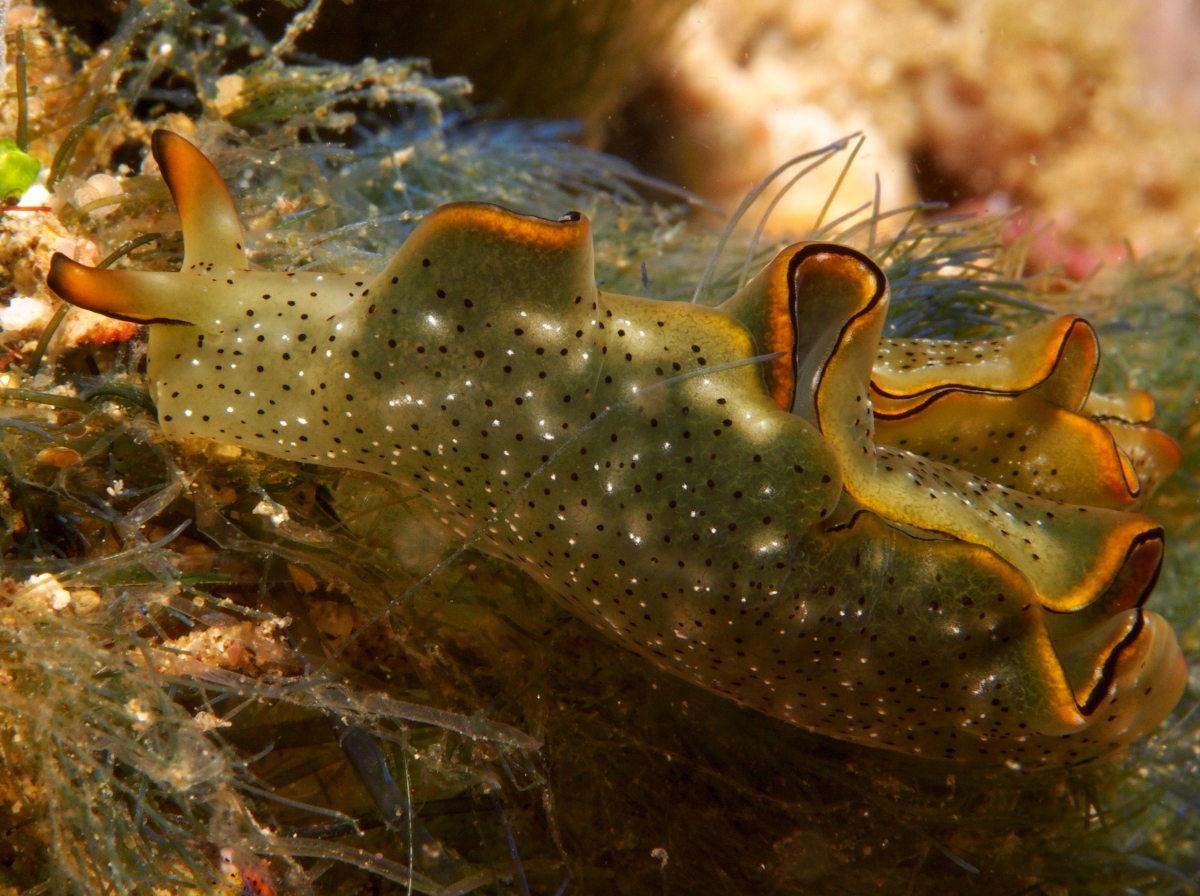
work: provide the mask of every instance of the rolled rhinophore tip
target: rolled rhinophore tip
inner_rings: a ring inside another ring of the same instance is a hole
[[[114,318],[141,324],[187,324],[191,322],[177,316],[180,310],[172,299],[176,292],[171,274],[119,270],[115,271],[89,267],[77,263],[57,251],[53,257],[47,280],[48,287],[65,301],[82,308]]]
[[[203,267],[220,269],[246,270],[248,266],[244,249],[243,234],[231,194],[213,163],[191,143],[173,132],[159,129],[152,135],[152,152],[159,166],[180,215],[185,243],[184,270]]]

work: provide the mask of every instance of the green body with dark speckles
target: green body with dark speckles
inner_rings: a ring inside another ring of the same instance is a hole
[[[349,275],[248,271],[240,250],[191,232],[181,273],[101,272],[128,295],[133,319],[187,321],[151,325],[149,370],[164,430],[174,438],[204,437],[295,460],[377,473],[423,496],[443,522],[463,539],[482,529],[477,547],[524,568],[580,616],[662,667],[751,707],[833,736],[941,757],[1037,764],[1099,754],[1136,736],[1125,730],[1094,736],[1074,708],[1062,710],[1064,683],[1036,595],[1026,577],[985,547],[895,523],[859,506],[842,491],[843,467],[831,443],[808,418],[782,410],[765,389],[755,336],[733,316],[718,309],[599,293],[595,286],[589,225],[577,215],[554,223],[475,204],[443,206],[422,223],[382,273],[369,282]],[[87,291],[65,270],[52,274],[52,287],[76,301]],[[188,230],[190,211],[172,184]]]

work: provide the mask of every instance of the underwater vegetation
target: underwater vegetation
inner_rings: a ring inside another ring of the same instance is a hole
[[[358,294],[407,240],[431,231],[445,202],[485,201],[554,220],[574,207],[591,219],[600,291],[679,301],[681,321],[733,296],[764,294],[750,275],[782,250],[736,232],[722,240],[693,199],[645,179],[618,161],[562,143],[559,127],[471,120],[462,80],[432,78],[417,63],[388,61],[341,67],[291,53],[289,42],[318,9],[310,5],[282,41],[267,41],[227,6],[154,3],[132,9],[113,44],[91,55],[44,19],[25,20],[28,67],[60,80],[30,79],[28,150],[46,172],[25,194],[52,212],[3,212],[2,277],[9,303],[3,422],[4,625],[0,626],[3,822],[0,881],[15,892],[230,892],[249,885],[285,893],[639,893],[720,889],[729,893],[1189,892],[1197,870],[1194,693],[1159,730],[1108,761],[1036,771],[947,763],[834,740],[745,708],[622,651],[556,603],[534,577],[477,549],[382,478],[175,433],[151,397],[145,332],[71,310],[64,323],[43,282],[53,251],[125,276],[179,277],[204,241],[184,240],[148,143],[154,127],[170,127],[199,145],[229,182],[254,276],[347,277]],[[1153,499],[1110,493],[1164,526],[1167,546],[1154,606],[1176,629],[1188,658],[1200,648],[1195,609],[1195,348],[1199,264],[1190,250],[1143,260],[1069,291],[1049,277],[1021,278],[1021,249],[999,245],[1000,220],[938,220],[925,214],[885,236],[878,206],[857,217],[816,221],[810,238],[846,244],[852,291],[887,275],[891,302],[882,340],[989,340],[1021,335],[1007,347],[1060,345],[1055,311],[1091,318],[1103,352],[1096,385],[1107,393],[1148,388],[1184,458]],[[738,382],[775,359],[743,352],[742,364],[717,372]],[[41,302],[51,314],[21,330],[14,310]],[[805,161],[836,164],[854,144],[845,140]],[[1144,395],[1107,406],[1144,421]],[[781,378],[758,412],[783,416]],[[244,379],[207,375],[204,393]],[[542,226],[575,233],[583,220]],[[697,375],[660,390],[698,387]]]

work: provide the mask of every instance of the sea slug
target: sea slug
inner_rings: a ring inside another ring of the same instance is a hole
[[[1154,407],[1146,395],[1089,396],[1099,354],[1094,330],[1080,317],[1065,317],[1008,338],[977,342],[882,340],[889,285],[877,265],[855,249],[826,242],[792,245],[720,308],[602,293],[595,284],[589,220],[575,212],[552,222],[477,203],[453,203],[431,212],[377,277],[251,270],[231,196],[211,163],[184,138],[159,130],[152,147],[182,218],[186,253],[179,273],[96,270],[56,256],[48,280],[56,294],[76,305],[149,326],[149,378],[165,433],[174,438],[203,437],[302,462],[370,471],[414,491],[459,534],[482,532],[476,547],[523,568],[580,617],[673,673],[769,714],[834,737],[941,758],[1031,766],[1082,761],[1126,745],[1164,720],[1182,692],[1186,671],[1173,631],[1159,615],[1144,609],[1162,563],[1163,529],[1136,510],[1181,458],[1175,442],[1147,426]]]

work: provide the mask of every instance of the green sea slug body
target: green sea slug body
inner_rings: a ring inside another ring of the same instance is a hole
[[[370,471],[417,492],[460,537],[483,531],[476,547],[521,567],[587,621],[669,671],[761,711],[839,738],[942,758],[1037,765],[1078,761],[1110,752],[1158,725],[1179,698],[1186,674],[1173,632],[1160,616],[1144,609],[1161,563],[1163,536],[1157,522],[1134,511],[1180,459],[1173,441],[1150,428],[1142,394],[1088,398],[1097,357],[1094,332],[1080,318],[1065,318],[1006,340],[960,343],[880,340],[888,296],[885,275],[861,252],[824,242],[793,245],[719,309],[602,293],[595,286],[589,222],[577,213],[551,222],[480,204],[452,204],[430,214],[377,277],[249,270],[231,198],[212,165],[182,137],[158,131],[153,149],[182,216],[186,251],[178,274],[93,270],[57,256],[48,282],[64,300],[150,326],[149,373],[164,431],[175,438],[204,437],[299,461]]]

